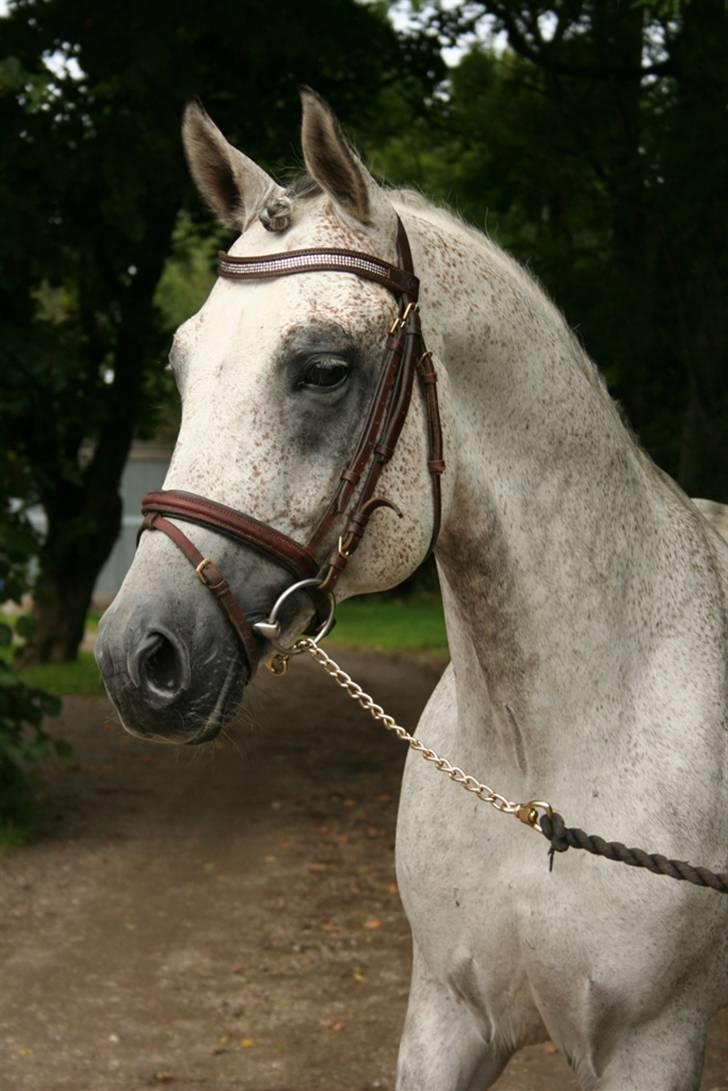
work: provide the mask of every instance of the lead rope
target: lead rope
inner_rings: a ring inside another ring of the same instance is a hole
[[[549,842],[549,871],[553,868],[554,856],[571,848],[584,850],[601,857],[713,890],[719,893],[728,893],[728,873],[718,873],[658,854],[650,854],[639,848],[629,848],[620,842],[608,842],[596,835],[588,835],[582,829],[566,826],[562,817],[547,801],[535,800],[524,803],[512,801],[451,763],[400,725],[377,704],[314,640],[304,637],[295,642],[293,651],[308,653],[350,698],[388,731],[394,734],[425,760],[484,803],[488,804],[500,813],[513,815],[521,822],[541,833]],[[278,668],[273,667],[273,673],[285,673],[287,656],[279,656]]]

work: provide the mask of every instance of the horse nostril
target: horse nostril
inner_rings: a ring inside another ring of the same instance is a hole
[[[148,634],[141,643],[137,650],[134,674],[134,680],[140,687],[163,701],[171,701],[190,686],[189,667],[185,651],[181,644],[169,634],[156,631]]]
[[[157,688],[163,690],[172,690],[176,692],[179,688],[179,665],[175,650],[170,642],[159,634],[156,639],[157,646],[150,649],[147,654],[143,669],[148,680]]]

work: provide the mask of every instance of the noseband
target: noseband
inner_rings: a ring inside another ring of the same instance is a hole
[[[441,514],[440,476],[444,469],[442,435],[434,365],[424,343],[418,310],[419,279],[414,274],[409,243],[402,223],[398,220],[398,267],[362,252],[331,248],[306,249],[260,257],[236,257],[220,251],[218,269],[222,278],[251,280],[326,271],[351,273],[382,285],[396,297],[399,310],[388,332],[375,391],[352,456],[340,475],[339,483],[306,546],[256,519],[210,499],[184,491],[164,490],[149,492],[142,501],[143,521],[140,530],[159,530],[169,537],[193,566],[201,582],[217,598],[240,640],[251,671],[258,652],[253,628],[275,644],[281,629],[276,617],[283,600],[305,583],[316,608],[317,641],[330,629],[333,619],[333,588],[360,543],[372,513],[383,505],[402,515],[396,505],[376,491],[382,471],[395,452],[411,400],[415,373],[423,391],[428,437],[428,467],[431,477],[433,500],[433,528],[430,549],[434,547],[439,533]],[[215,563],[202,555],[170,518],[206,527],[250,547],[277,563],[297,580],[277,601],[268,620],[251,626]],[[338,546],[322,561],[317,558],[323,545],[338,525]]]

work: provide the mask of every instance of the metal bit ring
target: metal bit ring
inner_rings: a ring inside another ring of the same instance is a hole
[[[253,625],[253,629],[268,640],[274,649],[282,656],[288,656],[300,654],[306,649],[297,646],[303,636],[297,636],[288,647],[280,643],[281,625],[278,616],[281,608],[289,597],[300,590],[315,587],[320,587],[321,581],[317,578],[310,578],[298,582],[285,589],[275,602],[266,621],[260,622]],[[330,631],[334,621],[336,605],[336,600],[332,592],[328,590],[329,608],[328,615],[315,635],[304,637],[315,647]]]

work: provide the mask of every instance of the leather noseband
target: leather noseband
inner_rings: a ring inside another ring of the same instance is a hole
[[[318,578],[318,586],[310,589],[318,618],[325,616],[324,603],[361,541],[373,511],[385,505],[402,515],[392,502],[375,492],[383,469],[393,455],[409,408],[416,373],[424,398],[428,437],[428,469],[431,476],[433,499],[433,530],[430,549],[434,547],[439,533],[441,514],[440,476],[445,468],[435,369],[423,339],[417,304],[420,281],[415,277],[407,234],[398,218],[398,267],[365,253],[335,248],[306,249],[259,257],[236,257],[220,251],[218,273],[228,279],[250,280],[325,271],[350,273],[385,286],[398,300],[398,313],[389,329],[376,388],[351,459],[341,473],[338,486],[306,546],[254,518],[205,497],[183,491],[161,490],[148,493],[142,501],[143,521],[139,530],[160,530],[169,537],[191,563],[202,583],[215,595],[240,639],[251,673],[258,649],[253,628],[237,603],[226,580],[211,560],[205,557],[169,518],[209,528],[260,552],[295,576],[297,581]],[[340,527],[337,546],[322,563],[316,555],[336,524]]]

